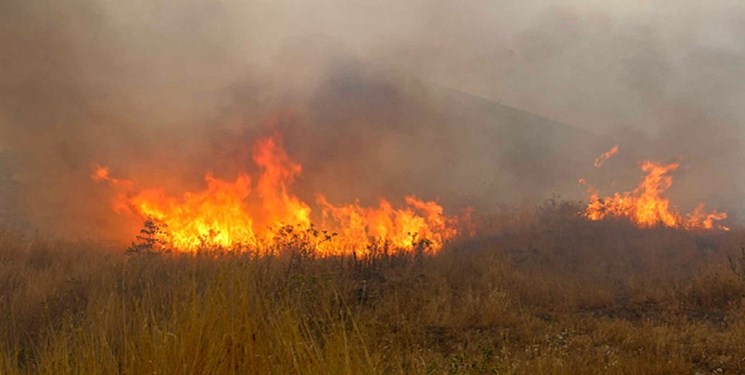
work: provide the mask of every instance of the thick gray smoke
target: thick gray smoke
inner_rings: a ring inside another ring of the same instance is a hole
[[[169,1],[52,0],[14,1],[0,1],[0,218],[5,224],[75,236],[115,233],[119,220],[108,207],[111,191],[89,179],[93,163],[109,165],[115,174],[165,186],[199,187],[205,170],[226,178],[252,168],[250,145],[270,125],[283,131],[289,154],[305,166],[297,189],[311,201],[313,192],[325,192],[333,202],[373,201],[382,195],[397,197],[412,193],[442,202],[452,209],[468,204],[485,213],[503,206],[529,206],[555,194],[579,200],[585,191],[576,182],[582,176],[605,192],[630,189],[638,181],[640,160],[682,161],[671,195],[688,208],[698,201],[735,214],[744,208],[745,189],[743,140],[745,133],[745,10],[739,1],[472,1],[464,3],[445,1]],[[622,151],[598,170],[592,166],[592,158],[619,142]]]

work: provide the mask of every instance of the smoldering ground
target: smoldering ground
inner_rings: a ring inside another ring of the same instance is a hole
[[[120,219],[109,210],[110,191],[89,181],[93,163],[109,164],[115,174],[177,189],[198,187],[206,170],[230,179],[239,170],[252,170],[249,145],[270,126],[282,128],[289,154],[305,167],[296,187],[301,196],[321,191],[337,202],[412,194],[442,201],[449,209],[470,205],[485,213],[503,206],[530,206],[554,194],[577,200],[585,195],[577,179],[584,176],[600,189],[629,189],[638,181],[640,160],[683,161],[670,195],[687,208],[698,202],[734,213],[743,209],[744,179],[738,171],[743,164],[743,100],[745,12],[737,1],[702,3],[690,1],[623,2],[565,1],[511,1],[455,3],[442,1],[378,2],[196,2],[78,0],[64,3],[49,1],[0,2],[0,122],[2,158],[2,218],[5,224],[77,236],[116,233]],[[598,170],[592,166],[594,156],[620,142],[621,153]]]

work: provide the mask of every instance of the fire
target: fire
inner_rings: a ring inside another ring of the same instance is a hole
[[[180,197],[168,196],[162,188],[152,188],[136,191],[131,181],[112,178],[107,167],[95,166],[91,178],[96,181],[106,181],[118,191],[112,205],[116,212],[129,212],[143,219],[152,218],[165,225],[167,235],[160,239],[176,250],[193,251],[207,245],[228,248],[238,247],[269,251],[279,246],[283,236],[304,234],[306,239],[312,237],[317,251],[322,255],[335,255],[353,252],[361,253],[375,248],[388,247],[393,250],[410,251],[419,246],[436,251],[457,234],[457,219],[445,216],[442,206],[433,201],[424,201],[412,196],[405,197],[405,206],[397,208],[386,199],[381,199],[377,207],[363,207],[358,204],[334,205],[322,194],[317,194],[316,204],[320,209],[320,232],[311,220],[312,207],[293,194],[290,189],[294,180],[302,171],[302,166],[292,161],[285,151],[280,133],[258,140],[253,149],[253,160],[261,171],[255,182],[248,174],[241,174],[232,181],[222,180],[208,173],[205,177],[206,188],[202,191],[186,192]]]
[[[131,197],[128,201],[140,216],[154,218],[166,224],[170,237],[171,246],[181,249],[195,248],[206,242],[216,245],[227,247],[239,242],[256,245],[256,236],[253,230],[253,220],[246,215],[244,201],[250,194],[250,178],[246,175],[240,175],[234,182],[222,181],[208,174],[204,177],[208,187],[204,191],[192,193],[187,191],[180,199],[169,197],[160,189],[151,189],[143,191]]]
[[[453,221],[444,216],[442,207],[434,202],[422,201],[413,196],[406,196],[406,207],[397,209],[393,207],[391,203],[384,199],[380,200],[378,207],[362,207],[357,204],[352,204],[344,206],[333,206],[323,195],[319,195],[317,199],[322,208],[324,222],[328,222],[339,230],[340,238],[340,245],[344,248],[351,249],[362,244],[366,248],[373,246],[382,246],[386,240],[395,248],[412,248],[424,239],[437,249],[441,248],[446,241],[457,234]]]
[[[125,192],[132,187],[132,182],[128,180],[111,178],[109,168],[96,164],[93,166],[93,172],[91,173],[91,177],[94,181],[99,182],[106,181],[117,190],[117,193],[112,204],[114,211],[119,213],[128,211],[129,209]]]
[[[603,164],[603,163],[618,153],[619,149],[619,145],[615,145],[609,150],[605,152],[599,156],[594,160],[594,166],[600,168]]]
[[[99,165],[95,164],[93,169],[94,169],[92,173],[91,174],[91,178],[95,181],[110,181],[111,179],[109,175],[109,169],[106,167]]]
[[[588,206],[584,215],[591,220],[599,220],[609,217],[623,217],[627,218],[640,227],[653,227],[661,225],[666,227],[690,229],[708,229],[719,228],[725,230],[729,229],[718,222],[727,218],[727,214],[722,212],[706,212],[702,203],[693,212],[686,215],[681,215],[672,207],[669,199],[663,197],[663,193],[672,186],[673,180],[671,173],[679,168],[679,163],[660,164],[645,160],[642,165],[642,170],[644,174],[642,181],[633,191],[613,194],[615,195],[603,199],[595,189],[590,188],[590,197]]]

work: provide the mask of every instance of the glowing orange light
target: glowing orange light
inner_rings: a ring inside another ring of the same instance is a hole
[[[658,225],[689,229],[710,229],[717,228],[728,230],[718,222],[727,218],[727,214],[715,211],[709,213],[704,211],[704,205],[699,205],[693,212],[686,215],[679,215],[671,205],[669,200],[661,195],[672,186],[673,179],[670,174],[679,167],[678,162],[664,165],[645,160],[642,165],[644,176],[640,184],[631,192],[616,193],[610,197],[601,198],[598,192],[593,188],[589,188],[589,203],[585,211],[585,216],[591,220],[599,220],[609,217],[623,217],[627,218],[640,227],[653,227]]]
[[[290,192],[291,183],[302,170],[301,165],[292,161],[285,152],[280,134],[276,133],[258,141],[253,150],[253,159],[261,171],[254,185],[250,176],[241,173],[234,181],[221,180],[209,174],[205,175],[206,189],[195,192],[186,192],[180,197],[169,197],[161,187],[135,191],[133,182],[111,178],[107,167],[95,166],[91,177],[97,181],[107,181],[119,191],[113,205],[118,212],[127,211],[143,218],[151,217],[165,224],[168,236],[162,239],[177,250],[192,251],[208,245],[226,247],[242,246],[267,251],[277,246],[278,238],[289,233],[317,232],[311,221],[311,206]],[[321,209],[321,226],[327,230],[317,242],[316,250],[322,255],[333,255],[351,252],[363,253],[376,247],[387,246],[398,251],[411,251],[420,245],[436,251],[457,234],[456,219],[446,217],[441,206],[434,201],[424,201],[411,196],[405,198],[405,207],[395,208],[388,200],[382,199],[377,207],[363,207],[358,204],[335,206],[319,193],[317,203]]]
[[[601,167],[605,161],[606,161],[618,153],[619,149],[619,145],[615,145],[609,150],[605,152],[599,156],[594,160],[594,166],[597,167]]]

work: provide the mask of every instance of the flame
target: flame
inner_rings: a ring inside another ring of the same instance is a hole
[[[363,207],[356,203],[342,206],[336,206],[332,204],[322,195],[318,195],[317,200],[322,209],[324,222],[339,230],[340,238],[339,244],[344,249],[351,249],[361,244],[366,248],[384,246],[386,241],[394,248],[411,248],[420,244],[422,240],[426,240],[435,249],[441,248],[446,241],[457,234],[453,221],[444,216],[442,207],[434,202],[420,200],[413,196],[405,197],[406,207],[397,209],[385,199],[381,199],[377,207]]]
[[[256,244],[256,238],[251,217],[247,216],[244,201],[250,194],[250,177],[242,174],[233,182],[223,181],[208,174],[204,177],[208,187],[202,192],[186,192],[181,199],[168,197],[162,189],[151,189],[140,192],[130,198],[130,204],[143,218],[152,217],[165,224],[169,233],[171,246],[181,249],[192,249],[206,243],[227,247],[237,243]]]
[[[318,231],[311,219],[312,207],[290,192],[290,188],[294,180],[302,171],[302,166],[291,160],[285,151],[280,133],[275,133],[269,137],[261,139],[254,145],[252,157],[261,171],[256,182],[247,174],[241,174],[233,181],[222,180],[209,173],[205,175],[206,188],[202,191],[186,192],[180,197],[168,196],[163,188],[150,188],[135,192],[132,181],[111,178],[107,167],[96,165],[91,176],[94,181],[106,181],[118,191],[112,205],[115,211],[132,213],[143,219],[154,218],[165,225],[167,235],[160,239],[167,242],[170,247],[183,251],[194,251],[207,245],[228,248],[238,247],[269,251],[280,246],[284,238],[304,234],[303,238],[313,240],[315,249],[322,255],[335,255],[353,252],[362,253],[381,247],[388,247],[395,250],[410,251],[422,246],[437,251],[458,233],[456,219],[445,216],[442,207],[434,201],[425,201],[412,196],[405,197],[405,206],[397,208],[386,199],[381,199],[377,207],[362,207],[358,203],[334,206],[323,194],[317,194],[316,204],[320,207],[321,226],[325,231]]]
[[[93,172],[90,174],[92,179],[97,182],[106,182],[115,188],[117,192],[113,200],[112,207],[114,211],[118,213],[127,212],[129,208],[128,200],[125,192],[133,186],[132,182],[128,180],[112,178],[108,167],[102,166],[96,163],[93,167]]]
[[[109,173],[109,169],[106,167],[96,164],[95,164],[93,168],[94,169],[92,173],[91,174],[91,178],[95,181],[108,181],[111,179]]]
[[[609,150],[605,152],[599,156],[594,160],[594,166],[600,168],[603,164],[603,163],[618,153],[619,149],[619,145],[615,145]]]
[[[722,212],[705,212],[703,204],[699,205],[693,212],[686,215],[680,215],[671,205],[670,201],[661,195],[672,186],[673,180],[671,173],[679,168],[679,163],[660,164],[645,160],[642,165],[644,176],[640,184],[631,192],[616,193],[611,197],[602,198],[594,188],[589,187],[589,203],[584,215],[591,220],[599,220],[609,217],[624,217],[630,219],[635,225],[646,228],[661,225],[666,227],[690,229],[708,229],[719,228],[725,230],[729,229],[718,222],[727,218],[727,214]]]

